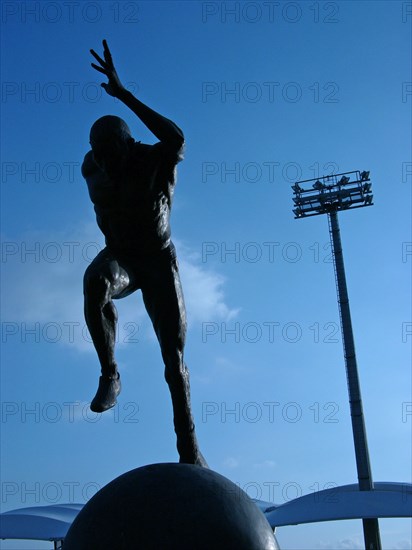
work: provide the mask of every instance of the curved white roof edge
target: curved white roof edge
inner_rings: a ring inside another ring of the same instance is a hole
[[[67,504],[60,504],[22,508],[8,511],[0,514],[0,539],[17,539],[40,540],[57,541],[62,540],[66,537],[67,532],[75,518],[84,505],[79,503],[69,503]]]
[[[396,482],[375,482],[373,491],[360,491],[357,484],[339,486],[306,495],[277,506],[262,508],[272,528],[283,526],[327,521],[368,518],[391,518],[412,517],[412,484]]]
[[[375,482],[373,491],[359,491],[357,484],[339,486],[306,495],[279,505],[268,502],[254,500],[266,517],[272,528],[284,526],[327,521],[368,518],[389,518],[412,517],[412,484],[396,482]],[[8,511],[0,514],[0,539],[21,539],[58,541],[64,539],[71,524],[84,505],[79,503],[71,503],[23,508]]]

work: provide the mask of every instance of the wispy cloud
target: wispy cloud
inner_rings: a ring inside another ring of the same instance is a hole
[[[178,250],[180,272],[185,298],[189,321],[190,323],[203,322],[205,319],[209,321],[218,320],[222,320],[227,321],[235,317],[239,313],[239,308],[230,308],[225,301],[224,290],[225,278],[218,273],[202,266],[201,262],[200,255],[192,251],[179,240],[175,240],[176,247]]]
[[[217,356],[210,364],[207,373],[199,374],[201,373],[193,373],[192,376],[196,378],[197,381],[205,385],[215,384],[218,379],[221,383],[223,379],[228,380],[237,380],[248,370],[245,366],[225,357]]]
[[[265,460],[262,462],[253,464],[253,467],[257,469],[270,468],[275,468],[277,464],[276,463],[275,461],[271,460]]]
[[[39,331],[46,331],[46,337],[53,338],[60,332],[62,337],[58,341],[64,344],[70,344],[80,350],[93,350],[85,325],[83,314],[83,297],[82,284],[84,271],[98,252],[104,245],[103,239],[94,223],[88,223],[78,228],[57,232],[31,231],[17,239],[3,238],[2,259],[3,282],[2,289],[3,319],[10,323],[15,323],[19,331],[21,323],[39,324]],[[230,307],[226,303],[224,289],[225,280],[221,275],[202,266],[199,257],[188,248],[179,243],[179,264],[188,315],[191,327],[203,320],[227,320],[236,315],[238,310]],[[120,345],[142,335],[141,325],[150,325],[142,301],[132,297],[116,302],[119,312],[119,330],[118,341]],[[148,335],[153,332],[148,330]]]
[[[2,291],[3,317],[8,323],[15,322],[22,334],[26,327],[34,328],[38,327],[40,340],[50,341],[54,337],[59,343],[70,344],[80,350],[93,350],[91,342],[86,330],[83,314],[83,295],[82,286],[83,274],[92,259],[103,246],[102,238],[91,224],[85,224],[80,228],[64,231],[49,232],[39,231],[30,231],[17,239],[3,238],[2,255],[2,268],[3,272]]]
[[[223,461],[223,465],[228,468],[233,469],[237,468],[240,464],[240,461],[236,458],[232,457],[228,457]]]
[[[321,541],[316,544],[315,548],[321,550],[361,550],[364,548],[364,544],[363,540],[359,537],[350,537],[336,541]]]

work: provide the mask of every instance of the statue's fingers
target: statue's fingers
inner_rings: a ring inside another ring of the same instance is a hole
[[[113,67],[113,62],[111,53],[107,45],[106,41],[104,41],[105,46],[104,47],[104,55],[105,61],[108,66]]]
[[[106,57],[106,55],[111,58],[111,53],[106,40],[104,38],[103,43],[103,45],[105,57]]]
[[[90,52],[97,61],[104,67],[106,64],[106,62],[92,49],[91,48]]]
[[[91,63],[91,66],[98,71],[107,76],[107,70],[98,66],[93,63]]]

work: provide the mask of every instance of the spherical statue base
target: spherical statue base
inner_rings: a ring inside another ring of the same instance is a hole
[[[69,529],[64,544],[65,550],[255,550],[277,550],[278,546],[271,528],[264,515],[243,490],[226,478],[209,469],[187,464],[164,463],[145,466],[123,474],[101,489],[82,509]]]

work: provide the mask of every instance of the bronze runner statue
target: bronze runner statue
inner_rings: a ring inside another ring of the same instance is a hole
[[[139,289],[159,342],[165,367],[165,377],[171,393],[175,429],[180,462],[208,467],[198,447],[190,402],[189,374],[183,358],[186,332],[186,314],[175,249],[172,242],[169,220],[176,179],[176,164],[183,159],[184,137],[182,131],[171,121],[145,105],[124,88],[116,72],[106,40],[103,40],[104,60],[93,50],[89,50],[100,65],[92,63],[92,67],[109,78],[107,83],[101,84],[109,95],[117,98],[133,111],[159,141],[153,146],[134,141],[126,123],[119,117],[108,115],[96,120],[90,131],[91,150],[85,155],[82,170],[96,214],[97,223],[105,237],[106,246],[96,257],[87,269],[84,278],[85,317],[101,366],[101,373],[98,390],[89,407],[96,412],[103,412],[114,406],[121,389],[120,377],[114,355],[117,315],[113,300],[123,298]]]

